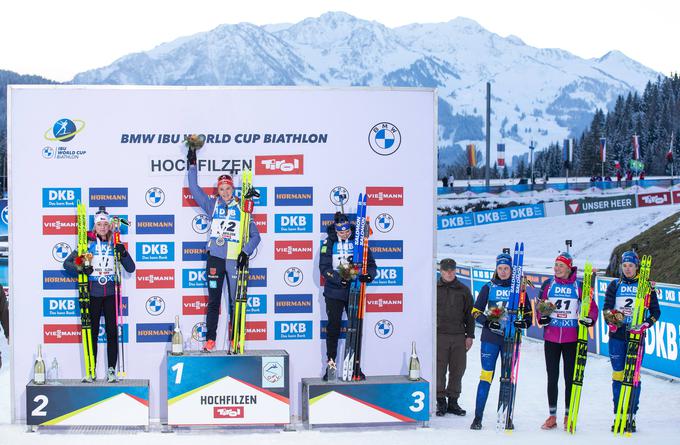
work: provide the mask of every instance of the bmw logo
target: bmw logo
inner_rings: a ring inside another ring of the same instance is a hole
[[[65,243],[61,242],[54,245],[52,251],[52,255],[54,259],[58,262],[64,262],[67,257],[71,254],[72,250],[71,246]]]
[[[384,319],[379,321],[375,324],[375,328],[374,328],[376,336],[382,339],[388,338],[394,333],[394,328],[393,323],[388,320]]]
[[[153,187],[146,191],[145,198],[146,202],[149,206],[154,207],[159,207],[164,203],[165,199],[165,194],[162,189],[157,187]]]
[[[70,141],[80,132],[85,128],[85,121],[75,119],[73,120],[66,118],[62,118],[55,122],[52,127],[47,129],[44,135],[45,139],[51,141],[66,142]]]
[[[390,232],[394,227],[394,218],[390,214],[386,213],[382,213],[377,216],[374,221],[374,224],[377,230],[383,233]]]
[[[284,273],[284,281],[288,286],[293,287],[297,287],[302,283],[303,279],[303,273],[299,268],[295,267],[289,267]]]
[[[8,224],[9,222],[9,217],[8,208],[9,207],[5,206],[0,213],[0,217],[2,221],[4,224]]]
[[[376,153],[383,156],[391,155],[397,151],[401,143],[401,137],[399,129],[389,122],[381,122],[373,127],[370,131],[368,138],[371,149]]]
[[[210,227],[210,220],[206,214],[200,214],[193,218],[192,223],[192,227],[195,232],[201,234],[207,233]]]
[[[163,299],[158,296],[152,296],[146,301],[145,306],[146,310],[149,314],[153,316],[157,316],[163,313],[165,309],[165,303]]]
[[[349,195],[348,191],[345,187],[341,186],[336,186],[331,190],[330,195],[330,200],[334,205],[339,206],[343,206],[349,200]]]
[[[192,329],[192,337],[195,341],[202,342],[206,342],[207,327],[205,322],[200,322],[196,324],[195,324]]]
[[[42,149],[42,156],[46,159],[50,159],[54,158],[56,153],[56,149],[52,147],[47,146]]]

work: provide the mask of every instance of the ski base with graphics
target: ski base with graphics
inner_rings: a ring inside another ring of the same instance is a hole
[[[289,357],[287,352],[282,350],[259,350],[236,355],[223,351],[213,351],[210,355],[197,351],[189,351],[180,356],[167,355],[167,413],[169,426],[232,425],[288,425],[290,421]]]
[[[98,381],[86,383],[73,379],[61,379],[55,381],[49,379],[45,385],[37,385],[32,382],[26,386],[26,424],[32,426],[116,426],[149,427],[149,380],[127,380],[113,384]]]
[[[368,380],[332,383],[326,382],[319,378],[302,378],[302,419],[308,426],[319,425],[384,424],[388,423],[411,424],[429,421],[430,396],[429,391],[430,383],[425,380],[409,381],[406,376],[375,376]]]
[[[83,381],[92,381],[95,377],[95,358],[93,354],[91,331],[90,298],[88,275],[84,273],[78,273],[78,298],[80,310],[81,324],[81,338],[83,350],[84,364],[84,376]],[[79,201],[77,204],[77,227],[78,241],[77,248],[78,256],[82,258],[88,251],[87,226],[86,208],[84,204]]]

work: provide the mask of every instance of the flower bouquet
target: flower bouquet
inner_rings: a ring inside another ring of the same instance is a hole
[[[205,136],[194,134],[186,135],[183,142],[188,149],[195,150],[202,148],[205,142]]]
[[[88,252],[87,252],[82,255],[77,256],[74,260],[74,262],[78,271],[78,272],[82,272],[85,267],[91,266],[91,262],[93,257],[92,253]]]
[[[496,306],[488,309],[485,313],[486,317],[489,322],[499,322],[504,319],[507,312],[505,307],[500,303]]]
[[[556,308],[555,304],[550,301],[546,299],[540,301],[537,307],[537,309],[541,316],[549,316],[553,313]]]
[[[607,324],[617,326],[615,327],[620,327],[624,324],[625,317],[624,313],[616,309],[612,309],[610,310],[606,310],[603,312],[603,316]]]
[[[358,267],[354,263],[350,262],[341,262],[338,268],[338,272],[342,280],[349,281],[353,281],[357,277],[358,273]]]

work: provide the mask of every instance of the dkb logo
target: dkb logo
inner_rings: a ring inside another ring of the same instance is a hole
[[[275,321],[275,340],[293,340],[312,339],[312,321]]]
[[[203,288],[207,286],[206,271],[203,269],[183,269],[182,286],[184,288]]]

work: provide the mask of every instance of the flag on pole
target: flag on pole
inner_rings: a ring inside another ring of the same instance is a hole
[[[669,150],[666,155],[666,158],[669,163],[672,163],[673,161],[673,144],[674,134],[672,131],[671,138],[670,146]]]
[[[563,144],[563,161],[566,163],[570,163],[572,162],[573,154],[573,139],[569,138],[570,139],[564,139]]]
[[[600,138],[600,161],[604,163],[606,159],[606,138]]]
[[[477,167],[476,148],[475,144],[468,144],[466,148],[467,148],[467,152],[468,164],[469,167]]]
[[[633,135],[632,144],[633,142],[633,155],[632,159],[635,160],[639,160],[640,156],[639,139],[638,135]]]
[[[504,159],[505,153],[505,144],[503,143],[498,143],[497,146],[497,164],[500,168],[505,166],[505,157]]]

